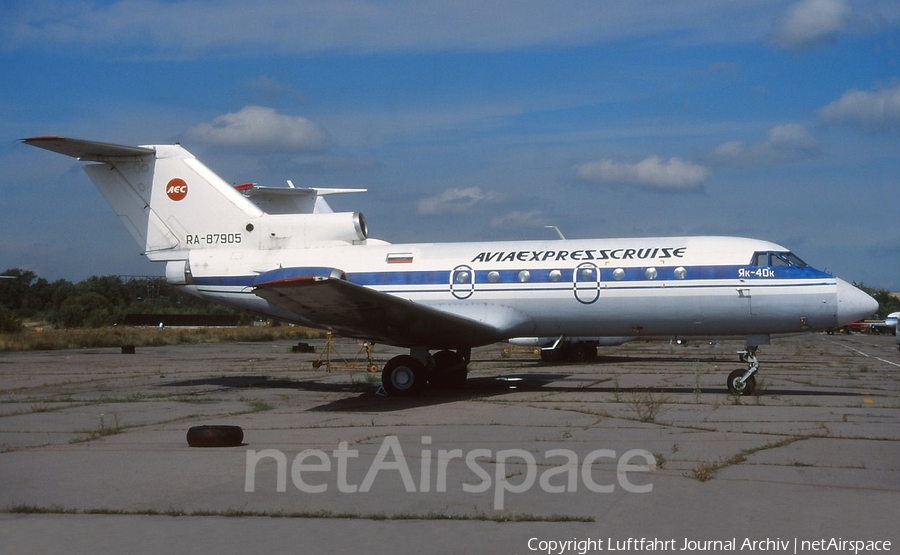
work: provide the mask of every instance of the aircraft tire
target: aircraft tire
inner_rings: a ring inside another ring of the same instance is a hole
[[[564,361],[568,356],[568,346],[562,346],[554,349],[541,348],[541,362],[552,364]]]
[[[241,427],[228,425],[203,425],[191,427],[187,433],[187,441],[190,446],[195,447],[230,447],[242,445],[243,439],[243,431]]]
[[[448,389],[457,389],[464,386],[468,371],[466,359],[456,352],[447,350],[437,352],[433,356],[435,364],[432,382],[437,386]]]
[[[745,382],[740,381],[746,371],[742,369],[737,369],[730,373],[727,380],[727,386],[730,394],[735,395],[750,395],[753,393],[756,384],[755,375],[751,375]]]
[[[579,342],[572,345],[568,350],[568,357],[572,362],[581,363],[589,362],[596,359],[597,355],[597,348],[593,344],[586,342]]]
[[[408,396],[422,394],[427,384],[427,373],[425,365],[410,355],[399,355],[389,360],[384,366],[382,373],[382,385],[386,393],[391,396]]]

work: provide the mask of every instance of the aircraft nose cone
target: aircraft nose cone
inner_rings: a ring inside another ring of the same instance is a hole
[[[843,280],[837,278],[837,309],[838,325],[842,325],[872,316],[878,309],[878,302],[870,296],[858,288]]]

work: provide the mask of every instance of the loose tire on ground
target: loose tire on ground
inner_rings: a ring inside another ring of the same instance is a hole
[[[195,447],[230,447],[242,445],[243,439],[243,432],[241,427],[228,425],[203,425],[191,427],[187,433],[187,441],[190,446]]]

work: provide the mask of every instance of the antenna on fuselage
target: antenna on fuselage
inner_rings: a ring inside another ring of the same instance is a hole
[[[553,225],[545,225],[544,227],[547,229],[553,229],[558,235],[561,240],[566,240],[565,236],[563,234],[557,226]]]

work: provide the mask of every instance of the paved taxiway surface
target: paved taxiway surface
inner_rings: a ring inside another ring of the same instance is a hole
[[[725,375],[740,365],[735,341],[690,344],[636,343],[601,350],[601,358],[590,364],[541,365],[525,348],[502,357],[501,345],[475,350],[466,389],[454,393],[431,390],[414,399],[380,397],[362,361],[327,372],[310,364],[319,354],[291,354],[288,342],[140,348],[131,356],[112,349],[0,354],[0,545],[4,554],[129,552],[304,553],[534,553],[551,548],[550,540],[601,540],[604,551],[631,538],[673,540],[676,551],[688,540],[703,542],[773,540],[796,542],[833,539],[892,542],[892,550],[900,549],[900,360],[893,337],[816,335],[781,338],[762,348],[759,394],[738,400],[726,394]],[[244,446],[226,448],[191,448],[184,439],[188,427],[203,424],[233,424],[244,428]],[[617,473],[617,462],[631,450],[646,450],[657,462],[655,471]],[[248,473],[248,453],[283,454],[287,465],[280,469],[275,456],[262,459]],[[355,360],[359,345],[343,341],[334,356]],[[382,362],[396,351],[376,346],[376,358]],[[629,491],[625,484],[653,489],[643,494]],[[308,449],[318,453],[296,462],[297,455]],[[323,493],[303,492],[302,487],[324,487]]]

